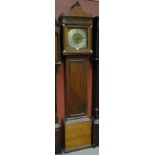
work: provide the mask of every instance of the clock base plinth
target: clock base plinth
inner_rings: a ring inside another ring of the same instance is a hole
[[[92,121],[91,119],[87,117],[88,118],[79,118],[68,120],[67,119],[64,123],[64,140],[65,144],[64,148],[64,152],[69,152],[85,148],[91,147],[91,135]]]

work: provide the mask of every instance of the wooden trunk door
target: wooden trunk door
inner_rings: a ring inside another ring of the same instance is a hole
[[[84,115],[86,114],[87,100],[87,72],[88,60],[72,59],[67,59],[66,62],[66,97],[66,101],[65,112],[67,117],[79,116]]]

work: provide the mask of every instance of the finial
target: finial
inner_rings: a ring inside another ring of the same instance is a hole
[[[78,0],[77,2],[74,2],[76,3],[72,5],[71,8],[72,9],[75,5],[79,5],[80,7],[80,4]]]
[[[75,3],[79,5],[79,1],[78,1]]]

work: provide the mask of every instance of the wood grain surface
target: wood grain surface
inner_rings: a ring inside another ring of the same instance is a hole
[[[91,121],[87,121],[89,122],[83,122],[70,124],[66,124],[65,127],[65,147],[69,149],[76,148],[74,147],[79,147],[84,145],[88,145],[91,144],[91,128],[92,124]]]
[[[78,115],[82,115],[86,114],[87,98],[87,76],[86,78],[87,72],[88,60],[74,59],[67,59],[66,62],[66,101],[65,112],[68,117],[76,116]]]

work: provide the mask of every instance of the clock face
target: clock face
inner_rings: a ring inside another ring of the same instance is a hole
[[[88,46],[87,33],[88,33],[86,28],[68,28],[68,36],[67,34],[68,40],[68,48],[71,49],[79,50],[82,49],[86,49]]]

